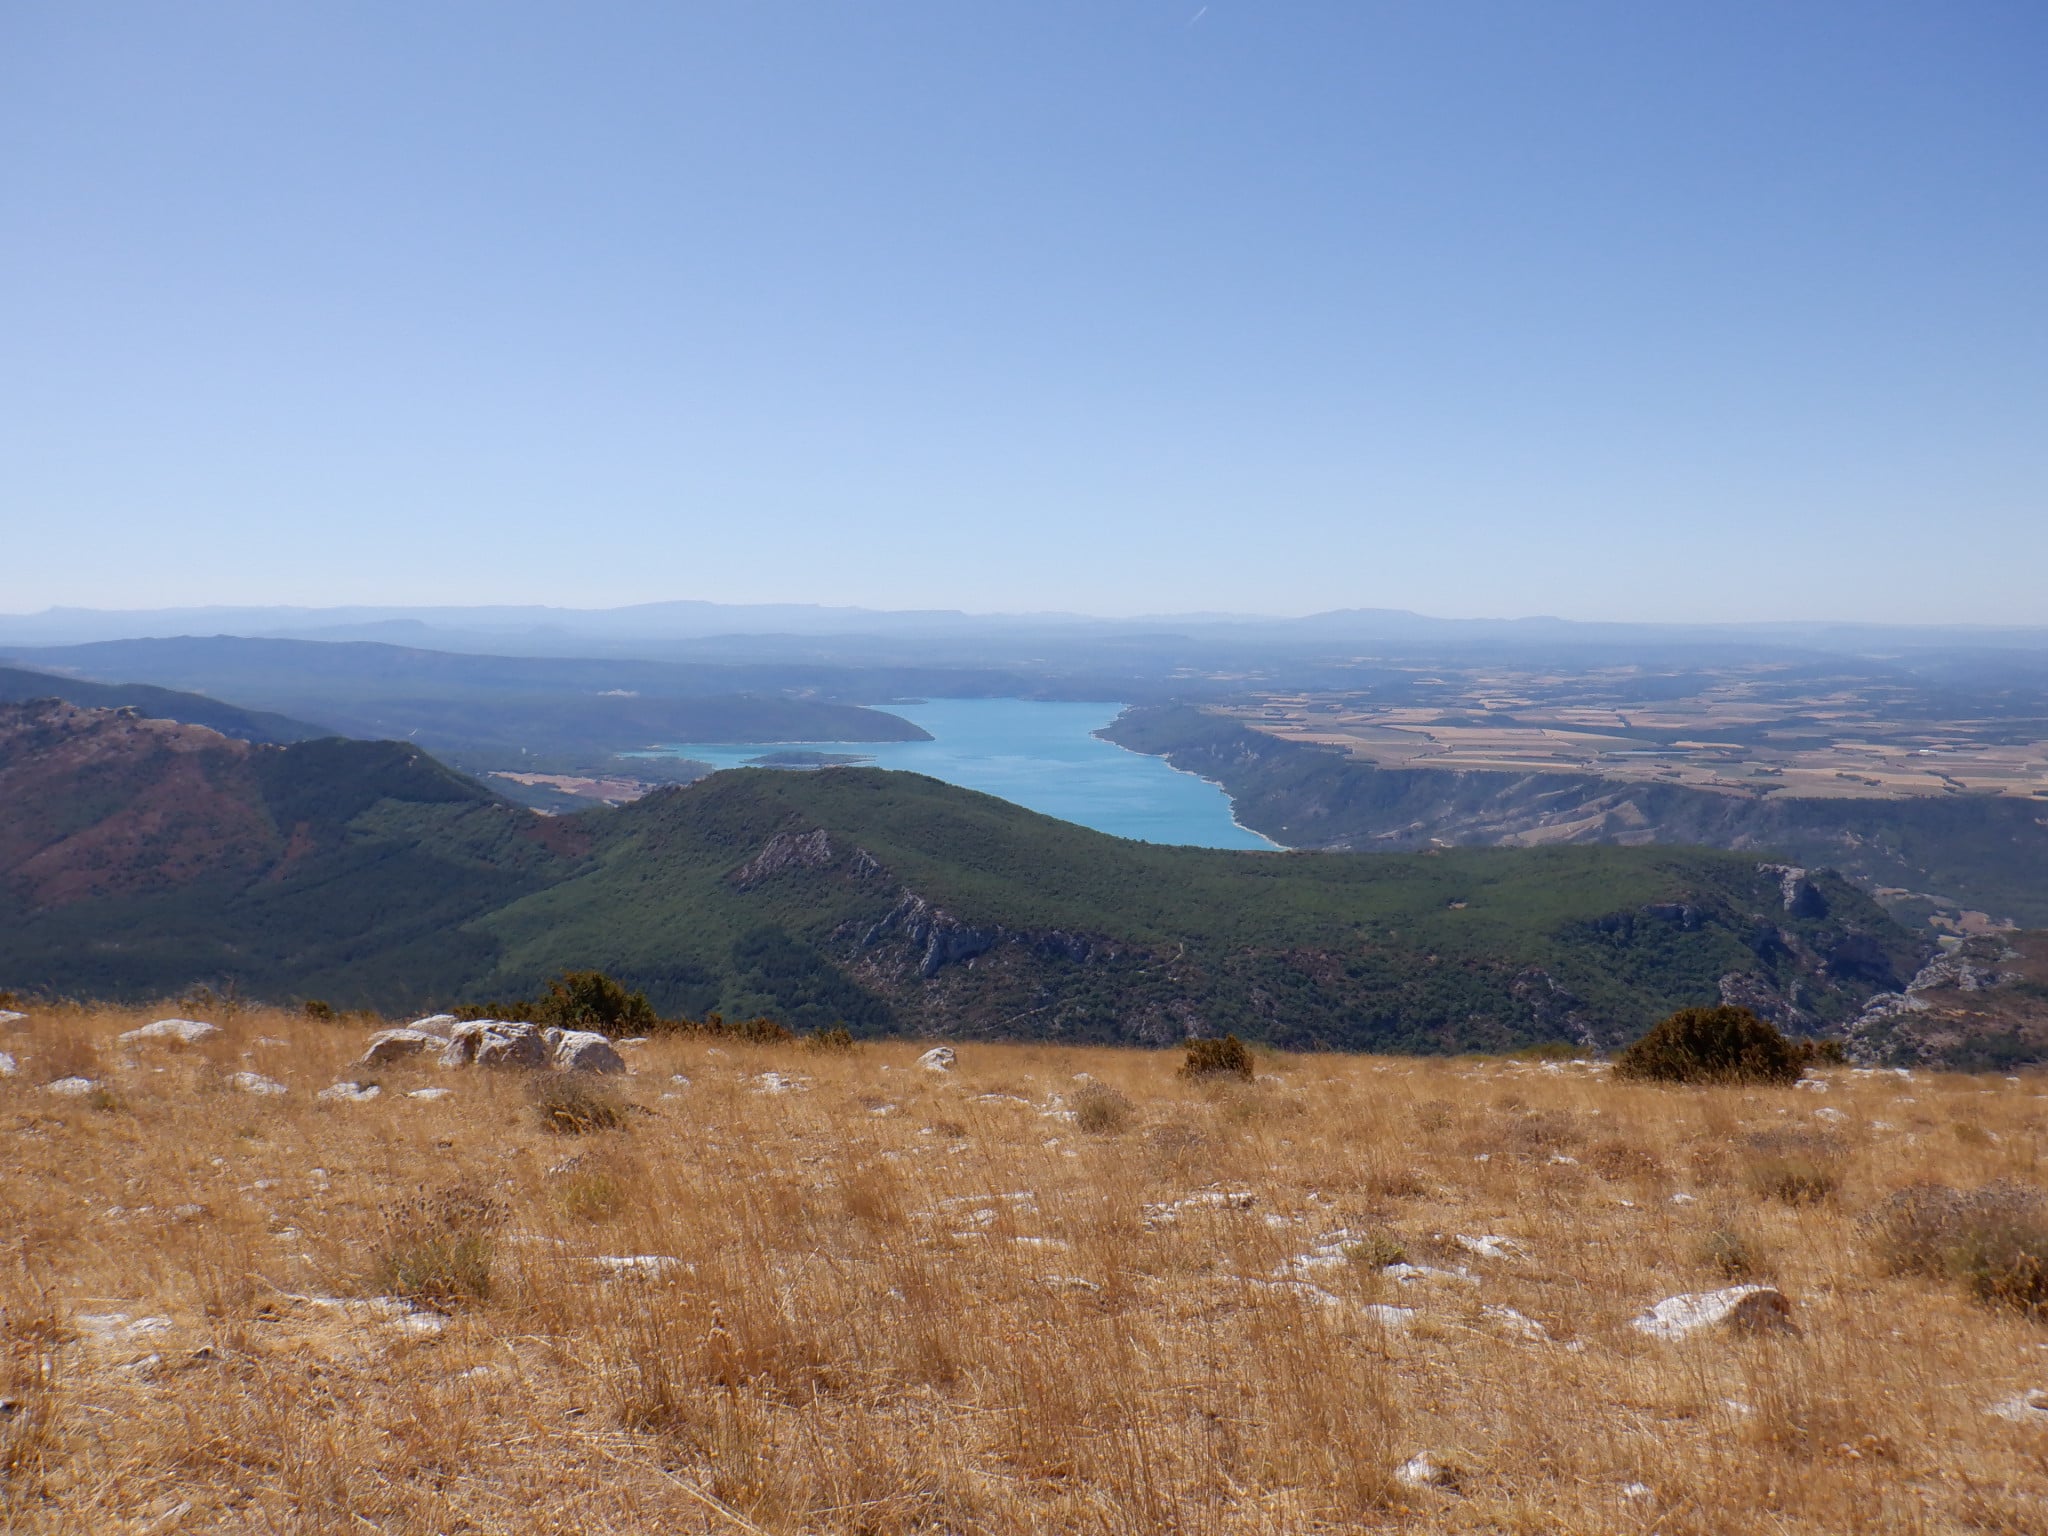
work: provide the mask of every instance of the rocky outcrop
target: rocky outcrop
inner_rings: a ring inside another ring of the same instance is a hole
[[[457,1025],[439,1059],[442,1067],[541,1067],[549,1064],[550,1055],[547,1043],[540,1028],[528,1022],[479,1020]]]
[[[829,835],[822,827],[802,833],[786,832],[772,837],[752,858],[731,872],[728,878],[738,889],[749,890],[774,876],[790,870],[801,869],[814,870],[826,868],[831,864],[834,852]]]
[[[1983,934],[1959,941],[1923,966],[1903,988],[1876,993],[1844,1031],[1844,1043],[1853,1061],[1872,1066],[1919,1066],[2004,1071],[2048,1061],[2048,931]]]
[[[952,1070],[956,1062],[956,1054],[950,1047],[938,1046],[924,1052],[917,1060],[916,1065],[922,1069],[935,1072],[947,1072]]]

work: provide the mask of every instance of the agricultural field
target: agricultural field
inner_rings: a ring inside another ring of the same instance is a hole
[[[1258,694],[1218,711],[1282,739],[1338,746],[1379,767],[1480,771],[1593,773],[1616,779],[1801,798],[1899,798],[1964,794],[2048,797],[2048,706],[2037,690],[1964,692],[1865,676],[1816,676],[1787,664],[1760,664],[1670,675],[1639,667],[1615,666],[1570,673],[1507,669],[1413,671],[1376,690]]]
[[[45,1007],[1,1033],[0,1527],[32,1532],[1191,1532],[2035,1532],[2048,1502],[2048,1327],[2040,1320],[2045,1079],[1828,1069],[1796,1087],[1688,1089],[1619,1083],[1588,1061],[1256,1054],[1254,1080],[1177,1078],[1179,1053],[964,1043],[947,1071],[919,1065],[920,1041],[836,1050],[680,1035],[621,1045],[627,1076],[357,1063],[376,1021],[247,1008],[207,1014],[209,1039],[116,1039],[162,1011]],[[1716,1294],[1758,1326],[1688,1325],[1680,1296]]]

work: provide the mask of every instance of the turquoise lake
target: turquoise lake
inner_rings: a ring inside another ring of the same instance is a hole
[[[1120,704],[973,699],[884,706],[888,712],[916,723],[935,739],[923,742],[853,744],[816,742],[763,745],[675,745],[660,753],[707,762],[718,768],[742,767],[772,752],[811,751],[859,758],[862,765],[915,771],[1113,835],[1150,842],[1235,849],[1269,849],[1277,845],[1233,822],[1229,797],[1214,784],[1171,768],[1164,760],[1127,751],[1091,734],[1121,713]]]

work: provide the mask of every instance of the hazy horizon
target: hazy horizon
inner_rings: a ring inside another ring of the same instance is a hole
[[[1622,622],[2044,623],[2048,534],[2048,99],[2037,88],[2048,14],[2024,3],[1512,7],[1055,1],[1001,12],[921,0],[873,10],[798,0],[568,10],[539,4],[285,8],[212,0],[186,7],[17,8],[0,21],[0,496],[15,605],[136,609],[190,605],[429,606],[455,592],[590,608],[670,597],[1007,614],[1311,614],[1355,607]]]

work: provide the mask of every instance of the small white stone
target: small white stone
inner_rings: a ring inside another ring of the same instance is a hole
[[[1418,1453],[1402,1464],[1394,1473],[1395,1480],[1403,1486],[1411,1488],[1448,1488],[1454,1486],[1457,1480],[1455,1472],[1451,1468],[1436,1461],[1426,1450]]]
[[[436,1101],[449,1097],[453,1090],[443,1087],[426,1087],[410,1091],[406,1097],[414,1099],[429,1101]]]
[[[2048,1428],[2048,1392],[2041,1389],[2029,1389],[1993,1404],[1985,1410],[1987,1414],[2012,1422],[2031,1424]]]
[[[671,1274],[693,1272],[694,1267],[678,1257],[667,1255],[628,1255],[624,1256],[597,1256],[591,1261],[607,1278],[652,1280],[659,1279]]]
[[[81,1096],[92,1092],[98,1085],[94,1080],[80,1076],[72,1076],[56,1080],[47,1085],[47,1091],[60,1096],[70,1097]]]
[[[381,1089],[376,1085],[363,1086],[351,1081],[337,1083],[316,1093],[316,1098],[323,1101],[366,1102],[379,1096]]]
[[[285,1094],[288,1090],[285,1085],[262,1074],[251,1071],[238,1071],[232,1075],[230,1081],[237,1090],[261,1096],[276,1096]]]
[[[16,1061],[12,1054],[5,1052],[0,1052],[0,1076],[15,1076],[18,1069]]]

